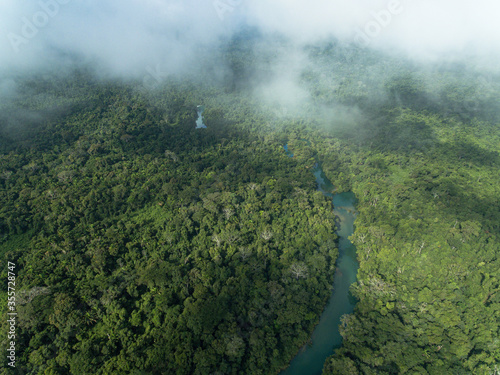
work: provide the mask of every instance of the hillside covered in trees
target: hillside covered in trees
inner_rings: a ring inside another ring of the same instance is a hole
[[[339,191],[353,191],[358,199],[354,236],[360,268],[351,294],[359,301],[353,314],[344,317],[340,330],[344,344],[325,363],[323,374],[493,374],[500,364],[500,271],[499,249],[500,210],[498,76],[487,76],[461,65],[417,66],[406,60],[332,42],[304,50],[311,62],[301,71],[298,86],[309,96],[298,101],[274,101],[255,93],[273,74],[273,61],[280,59],[279,52],[259,51],[257,35],[234,40],[218,52],[232,69],[217,83],[209,70],[181,79],[170,77],[146,91],[140,83],[96,78],[91,70],[81,67],[67,75],[15,77],[20,93],[13,101],[0,103],[0,248],[2,280],[7,280],[7,261],[16,264],[18,366],[9,373],[56,374],[278,374],[307,341],[331,293],[337,249],[332,203],[318,190],[311,170],[317,162]],[[203,104],[206,129],[195,129],[197,105]],[[7,284],[1,283],[0,310],[5,317],[7,306]],[[292,159],[284,153],[285,142],[295,153]],[[1,320],[2,333],[8,330],[6,319]],[[286,41],[273,41],[286,50]],[[2,335],[2,349],[8,344]]]

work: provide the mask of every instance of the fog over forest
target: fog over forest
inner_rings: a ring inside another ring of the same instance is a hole
[[[250,1],[218,0],[203,2],[196,1],[126,0],[97,1],[57,0],[24,1],[4,0],[0,5],[0,71],[14,70],[18,73],[65,67],[75,62],[94,64],[98,70],[110,75],[143,77],[148,68],[160,64],[162,74],[180,73],[199,68],[197,56],[200,50],[213,49],[222,41],[228,39],[243,26],[255,27],[265,35],[280,34],[300,46],[317,43],[333,37],[344,42],[404,54],[419,61],[453,60],[473,56],[485,68],[490,68],[487,64],[497,62],[500,48],[500,26],[496,18],[500,10],[500,4],[492,0],[481,0],[477,2],[444,0],[438,1],[384,0],[370,1],[326,0],[309,2],[280,0],[271,2],[262,0]]]
[[[364,55],[352,56],[352,47],[376,51],[415,63],[415,70],[425,67],[432,70],[444,64],[465,64],[468,70],[482,76],[482,82],[488,82],[488,76],[500,73],[500,25],[495,18],[500,10],[500,5],[492,0],[483,0],[476,2],[443,0],[439,1],[384,0],[370,1],[326,0],[310,2],[281,0],[272,2],[232,0],[197,1],[125,0],[96,1],[42,0],[36,2],[5,0],[0,6],[0,97],[5,105],[19,94],[17,87],[19,79],[36,73],[61,75],[72,72],[75,67],[90,69],[97,77],[133,80],[147,89],[156,87],[167,77],[180,77],[207,72],[213,81],[224,81],[235,72],[226,55],[219,50],[244,30],[259,34],[259,38],[247,46],[255,56],[264,56],[265,66],[254,64],[253,71],[240,86],[253,90],[256,97],[271,105],[285,106],[289,114],[303,111],[299,106],[307,103],[310,93],[300,84],[301,76],[307,69],[314,69],[304,46],[321,46],[334,40],[345,49],[346,59],[356,59],[355,64],[363,64]],[[33,120],[41,114],[24,114]]]
[[[491,375],[500,373],[500,200],[500,2],[493,0],[0,0],[0,278],[17,283],[14,296],[7,282],[0,282],[0,316],[16,310],[16,319],[0,321],[0,351],[11,355],[2,360],[20,373],[57,375],[267,374],[296,375]],[[3,332],[11,332],[13,341],[5,340]]]

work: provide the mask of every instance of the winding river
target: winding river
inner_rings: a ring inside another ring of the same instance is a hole
[[[328,197],[332,199],[334,212],[337,218],[337,234],[339,238],[339,255],[337,261],[332,294],[320,318],[319,324],[314,329],[311,339],[312,344],[308,344],[302,348],[290,363],[289,367],[279,375],[321,375],[326,358],[332,354],[334,349],[339,348],[343,341],[338,329],[342,316],[353,312],[356,301],[349,291],[350,285],[356,281],[356,276],[359,265],[356,259],[356,248],[347,238],[354,233],[355,208],[356,198],[353,192],[347,192],[333,195],[334,187],[324,174],[319,164],[315,165],[313,172],[318,184],[318,190]],[[287,155],[293,157],[286,144],[284,148]]]

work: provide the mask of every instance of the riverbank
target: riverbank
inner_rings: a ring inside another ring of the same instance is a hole
[[[356,198],[353,192],[346,192],[338,194],[331,193],[335,190],[331,183],[326,179],[320,165],[316,164],[313,173],[318,184],[318,190],[332,199],[333,209],[337,219],[337,228],[339,255],[337,259],[332,294],[321,316],[318,324],[313,332],[309,343],[302,347],[290,363],[289,367],[279,374],[284,375],[301,375],[305,374],[316,375],[321,374],[326,359],[332,354],[334,349],[342,346],[342,338],[338,328],[343,315],[352,313],[356,302],[354,298],[350,295],[349,288],[355,282],[359,265],[356,259],[356,248],[347,238],[354,233],[355,210]],[[286,144],[284,148],[288,156],[292,155]]]

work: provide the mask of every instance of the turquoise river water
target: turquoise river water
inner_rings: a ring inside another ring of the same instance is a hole
[[[315,328],[311,337],[311,343],[304,346],[290,363],[289,367],[280,373],[280,375],[317,375],[321,374],[325,360],[333,353],[334,349],[339,348],[342,343],[342,338],[339,332],[339,325],[344,314],[352,313],[356,302],[355,298],[349,293],[349,288],[356,280],[357,271],[359,266],[356,257],[356,248],[347,238],[354,233],[355,208],[356,198],[353,192],[337,194],[333,193],[334,187],[326,178],[319,164],[317,164],[313,171],[320,191],[332,200],[334,212],[337,218],[337,234],[339,238],[339,256],[337,260],[332,294],[320,318],[319,324]],[[287,155],[293,157],[286,144],[284,148]]]

